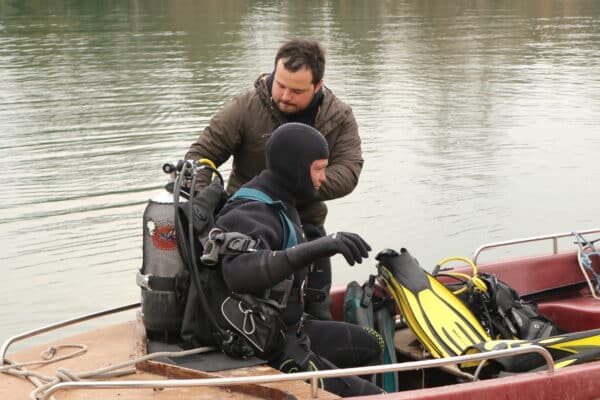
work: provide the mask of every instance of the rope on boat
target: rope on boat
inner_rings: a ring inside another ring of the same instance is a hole
[[[174,358],[203,353],[216,349],[212,347],[201,347],[189,350],[173,352],[158,352],[149,354],[106,367],[90,371],[75,373],[61,367],[57,368],[53,377],[25,369],[24,367],[35,365],[43,365],[57,362],[63,360],[80,356],[87,352],[87,346],[78,344],[72,345],[60,345],[52,346],[45,350],[40,354],[41,360],[18,363],[5,358],[8,365],[0,367],[0,372],[8,374],[16,377],[25,377],[37,387],[29,394],[29,400],[39,400],[49,388],[61,382],[79,381],[84,379],[93,380],[98,380],[127,375],[136,373],[135,364],[141,362],[163,357]],[[54,358],[58,351],[65,348],[78,348],[79,350]]]
[[[52,363],[66,359],[76,357],[82,355],[87,352],[87,346],[83,345],[70,345],[67,344],[63,345],[57,345],[51,346],[47,349],[40,353],[41,360],[19,363],[11,363],[11,365],[7,365],[0,367],[0,372],[4,372],[11,369],[34,365],[42,365]],[[80,349],[71,353],[55,358],[54,357],[58,351],[65,348],[76,348]]]

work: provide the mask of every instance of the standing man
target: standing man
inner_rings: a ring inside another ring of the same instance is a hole
[[[220,167],[233,154],[233,166],[228,181],[227,190],[230,195],[242,185],[258,175],[265,167],[264,147],[272,132],[279,126],[288,122],[299,122],[312,126],[322,133],[328,144],[330,156],[326,172],[327,179],[319,189],[314,197],[296,205],[308,240],[325,235],[324,225],[327,213],[327,208],[324,201],[342,197],[348,194],[356,187],[363,163],[360,138],[356,121],[350,107],[337,98],[323,83],[325,63],[324,51],[316,41],[297,39],[283,44],[276,53],[274,72],[260,75],[251,89],[234,97],[219,110],[199,137],[191,146],[184,158],[194,160],[207,157]],[[318,319],[330,319],[329,306],[329,291],[331,284],[331,265],[329,257],[316,261],[309,276],[307,287],[306,311]],[[200,184],[206,185],[210,179],[208,172]]]

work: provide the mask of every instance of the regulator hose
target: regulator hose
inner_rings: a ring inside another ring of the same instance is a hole
[[[196,258],[195,242],[192,217],[188,220],[188,238],[189,242],[187,245],[183,239],[179,239],[179,234],[177,235],[180,246],[180,254],[190,270],[194,285],[196,286],[201,307],[215,331],[222,338],[229,336],[219,325],[215,317],[210,310],[202,285],[199,269]],[[191,168],[190,173],[192,177],[192,181],[190,187],[190,203],[194,197],[197,174],[197,169],[188,163],[184,163],[179,174],[176,176],[173,196],[173,200],[175,212],[175,220],[176,232],[180,233],[184,233],[182,224],[179,213],[179,198],[182,185],[182,176],[186,176],[187,169]]]
[[[479,272],[477,267],[472,260],[465,257],[453,256],[454,257],[449,257],[442,260],[436,265],[435,269],[438,270],[444,265],[452,261],[460,261],[464,262],[469,266],[470,266],[473,272],[472,277],[467,274],[458,272],[445,272],[445,274],[458,279],[466,283],[462,288],[461,288],[453,292],[456,295],[463,293],[467,290],[467,283],[470,281],[475,289],[484,292],[488,289],[486,284],[483,280],[479,278]]]

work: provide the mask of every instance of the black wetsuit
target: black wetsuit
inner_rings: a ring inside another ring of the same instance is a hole
[[[235,199],[224,207],[217,220],[217,225],[227,231],[240,232],[259,240],[257,251],[248,253],[224,256],[221,265],[222,276],[228,287],[235,292],[263,295],[264,291],[293,274],[294,279],[291,295],[281,317],[287,327],[288,340],[296,349],[301,348],[306,350],[311,366],[321,370],[339,367],[352,367],[379,364],[381,359],[381,349],[380,337],[377,333],[368,331],[359,326],[342,322],[313,320],[303,321],[304,302],[299,289],[306,278],[310,265],[301,268],[295,267],[290,263],[284,252],[272,250],[282,250],[283,226],[277,210],[272,206],[261,202],[244,199]],[[286,206],[286,213],[294,225],[299,243],[306,242],[296,209],[294,195],[287,189],[288,183],[277,174],[268,169],[243,186],[261,190],[275,200],[281,201]],[[381,389],[367,380],[356,377],[324,379],[325,389],[342,396],[354,396],[381,393]],[[297,365],[289,362],[289,355],[283,349],[281,354],[268,361],[272,366],[287,372],[294,371]]]

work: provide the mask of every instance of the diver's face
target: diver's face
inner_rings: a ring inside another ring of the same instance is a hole
[[[312,83],[313,76],[311,70],[307,68],[302,68],[295,72],[288,71],[284,66],[285,59],[280,59],[277,63],[273,80],[271,95],[274,102],[281,111],[288,114],[301,111],[308,107],[318,90],[320,90],[322,85],[322,80],[315,84]]]
[[[320,160],[316,160],[311,163],[310,170],[311,179],[314,189],[318,190],[322,184],[326,181],[326,175],[325,171],[328,164],[328,159],[322,159]]]

